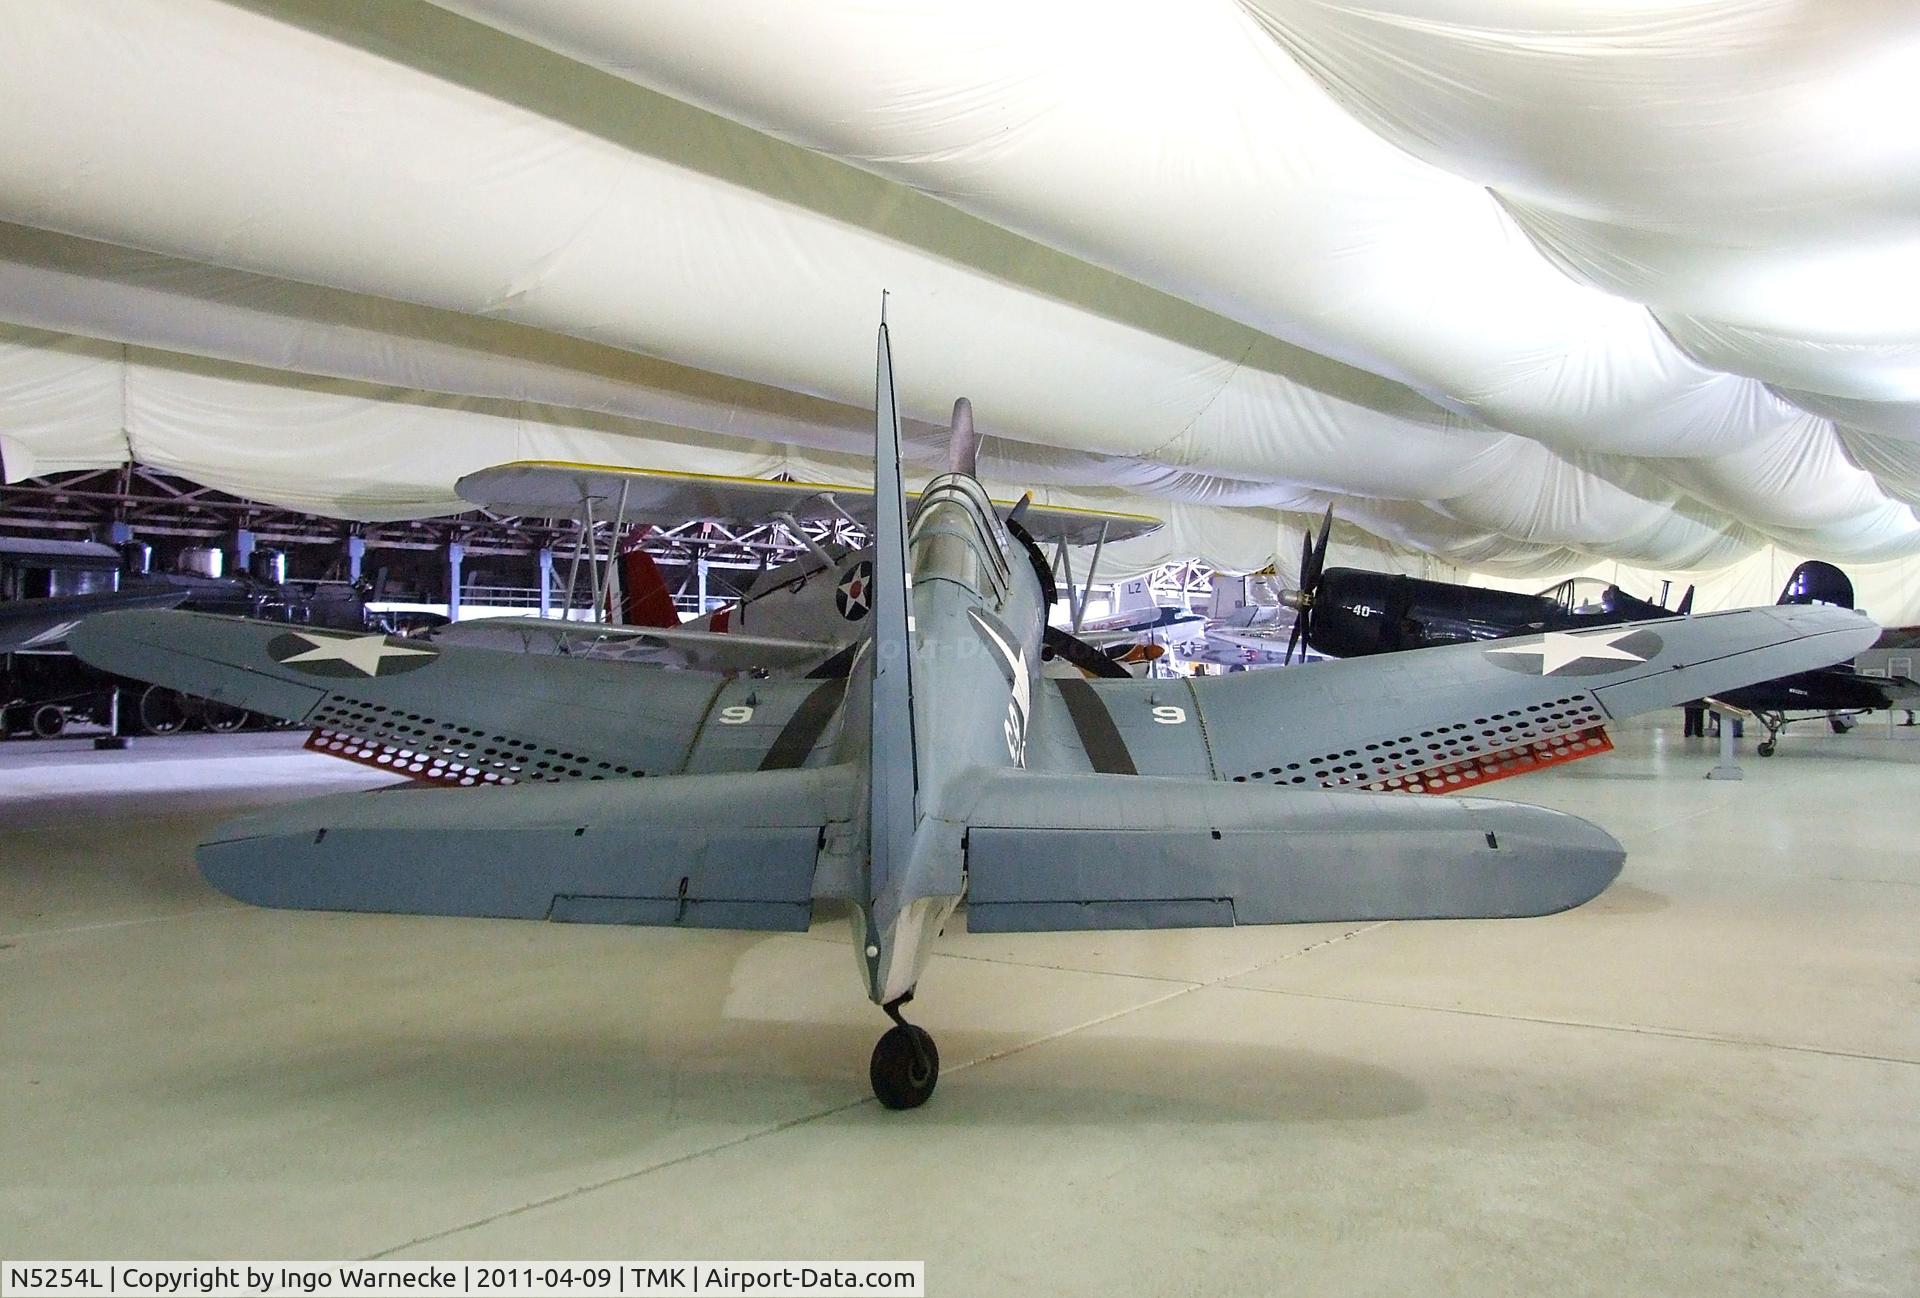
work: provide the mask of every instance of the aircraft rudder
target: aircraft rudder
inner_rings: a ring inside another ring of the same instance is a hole
[[[911,585],[906,556],[906,503],[901,463],[899,421],[884,300],[876,353],[875,522],[872,539],[871,706],[869,725],[871,776],[870,827],[871,891],[877,897],[893,874],[905,867],[917,820],[917,753],[913,714]]]
[[[1790,575],[1776,603],[1780,605],[1801,604],[1828,604],[1846,608],[1854,608],[1854,590],[1851,582],[1843,570],[1833,564],[1817,560],[1809,560],[1798,565]]]

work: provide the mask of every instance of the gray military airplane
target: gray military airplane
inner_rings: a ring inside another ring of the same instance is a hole
[[[1014,517],[995,506],[973,474],[973,439],[956,437],[950,465],[907,510],[887,328],[878,338],[870,603],[856,648],[832,669],[736,674],[306,630],[180,612],[110,614],[81,624],[70,643],[93,664],[320,728],[337,750],[447,788],[345,794],[255,815],[219,828],[197,853],[207,879],[234,897],[265,906],[773,931],[806,929],[816,899],[848,902],[856,962],[868,995],[894,1022],[873,1050],[869,1079],[883,1105],[909,1109],[933,1093],[940,1061],[931,1035],[903,1019],[938,935],[964,898],[972,930],[1003,932],[1541,915],[1583,903],[1617,877],[1625,851],[1606,831],[1564,812],[1483,799],[1426,796],[1602,748],[1606,721],[1844,658],[1871,643],[1878,628],[1850,609],[1779,606],[1195,680],[1052,679],[1041,673],[1047,563]]]

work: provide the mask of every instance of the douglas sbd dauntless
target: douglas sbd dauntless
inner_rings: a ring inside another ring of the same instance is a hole
[[[1849,609],[1777,606],[1189,681],[1054,679],[1040,671],[1052,575],[1022,519],[1040,529],[1049,512],[1021,505],[1003,514],[975,478],[972,429],[958,419],[950,463],[907,514],[887,330],[879,330],[873,545],[835,557],[833,616],[860,625],[845,649],[805,667],[774,644],[761,670],[731,673],[566,653],[539,654],[314,631],[180,612],[113,613],[81,624],[72,647],[98,666],[320,728],[329,746],[425,779],[480,787],[355,793],[274,810],[222,827],[198,852],[206,877],[233,897],[268,906],[761,930],[805,930],[816,898],[850,903],[855,956],[869,995],[896,1021],[872,1054],[871,1081],[883,1104],[911,1108],[933,1092],[939,1061],[929,1034],[901,1020],[935,940],[963,897],[974,931],[1024,931],[1538,915],[1581,904],[1617,876],[1625,852],[1609,833],[1565,813],[1489,800],[1426,796],[1606,748],[1604,722],[1842,659],[1872,643],[1878,628]],[[675,630],[672,647],[697,661],[709,629]]]

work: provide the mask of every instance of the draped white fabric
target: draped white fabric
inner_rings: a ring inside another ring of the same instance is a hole
[[[805,477],[856,475],[871,402],[870,329],[886,288],[915,463],[931,469],[951,397],[971,395],[1002,487],[1168,516],[1172,526],[1116,556],[1124,564],[1196,556],[1232,569],[1291,563],[1304,515],[1335,503],[1346,543],[1390,566],[1532,577],[1619,563],[1636,574],[1752,573],[1807,554],[1857,565],[1881,617],[1914,615],[1920,465],[1920,8],[1772,0],[1189,0],[975,0],[974,4],[625,0],[15,0],[0,8],[0,113],[0,450],[9,477],[139,458],[262,499],[370,519],[449,510],[458,473],[515,454]]]

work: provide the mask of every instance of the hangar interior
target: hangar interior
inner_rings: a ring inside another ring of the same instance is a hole
[[[798,678],[887,699],[883,668],[806,660],[805,621],[761,632],[770,668],[712,643],[787,565],[833,565],[819,618],[881,645],[871,554],[885,609],[894,474],[933,507],[975,477],[986,553],[1032,552],[986,585],[1038,582],[1035,657],[1092,676],[1027,697],[1010,647],[1010,759],[1037,772],[1062,734],[1081,773],[1159,775],[1135,730],[1088,718],[1089,698],[1220,728],[1252,679],[1328,680],[1334,720],[1414,713],[1572,671],[1571,695],[1473,706],[1489,743],[1420,760],[1482,797],[1573,814],[1625,848],[1625,868],[1585,904],[1218,927],[1171,927],[1160,897],[1101,931],[989,932],[966,904],[926,946],[915,1020],[938,1035],[947,1085],[904,1114],[858,1071],[883,1001],[903,1033],[891,928],[815,885],[790,932],[687,927],[688,877],[670,920],[552,924],[249,906],[202,877],[194,852],[232,818],[392,784],[399,739],[356,765],[314,751],[307,712],[76,659],[65,613],[8,646],[0,725],[0,1253],[8,1257],[838,1257],[926,1259],[928,1292],[1510,1291],[1902,1294],[1920,1290],[1920,900],[1912,780],[1920,561],[1920,21],[1898,6],[1734,0],[1235,0],[885,5],[589,0],[24,0],[0,8],[0,434],[0,619],[35,599],[144,594],[154,628],[224,614],[317,632],[250,669],[252,680],[362,634],[371,690],[389,657],[499,653],[458,628],[535,616],[648,628],[636,696],[682,667],[715,675],[700,734]],[[1419,579],[1465,608],[1577,578],[1685,617],[1631,643],[1580,604],[1367,658],[1318,644],[1306,622],[1335,616],[1331,570]],[[1606,693],[1644,666],[1724,683],[1565,722],[1595,756],[1506,764],[1491,722]],[[470,485],[505,465],[673,479],[661,508],[529,505]],[[1878,702],[1745,705],[1730,691],[1812,670],[1853,671]],[[863,714],[789,705],[783,743],[811,770]],[[860,832],[881,861],[884,724],[873,721]],[[1209,779],[1306,783],[1282,758],[1231,768],[1206,734]],[[1390,793],[1381,767],[1325,779],[1327,809]],[[1847,605],[1890,634],[1814,660]],[[1824,565],[1844,572],[1846,599],[1793,593]],[[1276,736],[1323,724],[1311,708],[1268,718]],[[1774,670],[1706,676],[1749,651]],[[667,611],[630,619],[643,579]]]

